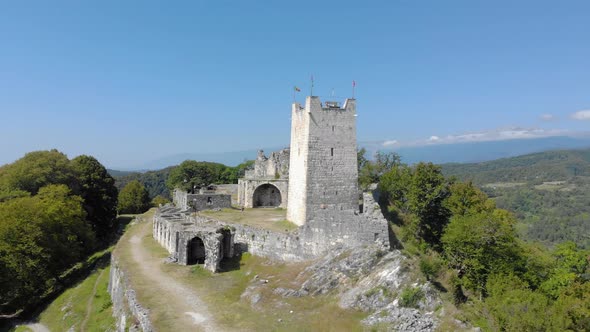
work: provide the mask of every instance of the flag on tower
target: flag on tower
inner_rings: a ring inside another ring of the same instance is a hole
[[[354,79],[352,82],[352,86],[355,87],[356,85],[356,83]]]
[[[294,86],[294,91],[299,92],[301,91],[300,88],[299,88],[296,86]]]

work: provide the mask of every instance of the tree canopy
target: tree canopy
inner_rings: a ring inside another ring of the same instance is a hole
[[[69,160],[66,155],[54,149],[50,151],[37,151],[28,153],[22,158],[11,164],[0,167],[0,193],[2,193],[0,200],[5,200],[14,197],[21,197],[27,195],[35,195],[41,187],[51,184],[64,184],[75,191],[77,190],[76,175]]]
[[[105,169],[95,158],[88,156],[81,156],[70,161],[66,155],[56,150],[31,152],[13,163],[0,167],[0,314],[13,313],[24,306],[34,303],[51,287],[52,283],[59,282],[62,273],[94,250],[98,244],[105,245],[110,234],[114,232],[116,225],[115,214],[117,192],[112,179]]]
[[[107,172],[105,167],[94,158],[90,156],[82,155],[73,159],[71,163],[77,177],[80,193],[87,216],[87,219],[98,238],[105,238],[116,229],[118,223],[116,223],[118,191],[114,185],[114,180]]]
[[[150,202],[149,195],[147,191],[143,185],[139,181],[135,180],[130,182],[120,191],[118,200],[119,204],[118,207],[119,213],[130,213],[134,214],[141,213],[145,212],[150,206]]]
[[[64,185],[49,185],[39,189],[38,194],[33,196],[16,198],[0,204],[0,264],[3,268],[0,285],[0,313],[11,313],[39,297],[46,289],[47,280],[59,280],[59,274],[89,253],[94,247],[94,235],[89,224],[85,220],[86,214],[82,206],[82,198],[71,194],[71,190]]]

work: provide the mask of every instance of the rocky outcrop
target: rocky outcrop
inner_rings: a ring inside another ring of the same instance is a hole
[[[111,266],[108,290],[110,294],[113,305],[113,314],[117,322],[116,327],[118,332],[133,331],[139,330],[144,332],[151,331],[155,331],[149,319],[149,311],[141,306],[138,302],[134,290],[130,287],[129,282],[125,274],[121,268],[117,260],[113,256],[111,259]]]
[[[325,256],[304,270],[297,278],[302,280],[301,288],[295,289],[276,288],[274,292],[284,297],[314,296],[336,291],[339,295],[339,305],[343,308],[352,308],[372,313],[362,322],[368,326],[377,325],[386,325],[393,330],[400,331],[435,331],[439,319],[434,311],[442,303],[436,290],[428,283],[420,284],[410,279],[408,271],[409,267],[406,258],[398,251],[385,251],[379,247],[370,246],[363,248],[335,251]],[[415,308],[404,307],[400,305],[400,298],[402,291],[407,288],[419,289],[421,296]]]

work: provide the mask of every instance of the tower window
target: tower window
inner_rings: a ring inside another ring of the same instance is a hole
[[[334,156],[334,148],[331,148],[331,152],[330,150],[331,156]]]
[[[332,126],[332,130],[334,133],[335,129],[335,126]]]

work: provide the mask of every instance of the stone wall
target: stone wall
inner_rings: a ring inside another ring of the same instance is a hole
[[[183,210],[193,210],[196,208],[197,211],[214,209],[231,208],[231,195],[229,194],[215,193],[191,194],[179,189],[175,189],[173,193],[173,201],[175,205]]]
[[[326,102],[330,106],[323,107],[319,97],[307,97],[305,109],[298,104],[293,105],[292,114],[290,176],[288,214],[287,219],[299,225],[304,225],[307,221],[320,219],[326,215],[323,210],[349,211],[353,212],[358,211],[358,182],[356,136],[356,101],[348,98],[342,108],[333,102]]]
[[[347,210],[325,210],[321,213],[317,213],[314,218],[294,232],[277,232],[245,225],[233,224],[202,216],[191,216],[181,213],[179,209],[168,206],[161,208],[154,216],[154,238],[166,248],[181,264],[186,261],[186,245],[191,237],[198,236],[198,231],[187,231],[187,229],[231,229],[232,239],[236,252],[248,252],[255,255],[283,261],[298,261],[316,258],[336,248],[375,245],[385,249],[389,249],[388,223],[383,216],[379,207],[371,193],[363,194],[365,213]],[[218,238],[206,246],[209,250],[214,251],[219,242]],[[219,258],[221,254],[210,256]]]
[[[136,297],[135,292],[130,286],[129,281],[116,259],[112,255],[111,260],[110,275],[108,287],[108,291],[110,294],[113,305],[113,315],[116,319],[116,331],[123,332],[127,331],[137,323],[139,328],[144,332],[155,331],[149,319],[149,311],[139,304]]]
[[[190,244],[193,239],[198,238],[203,242],[205,258],[204,261],[204,267],[213,272],[219,271],[220,267],[220,263],[223,258],[229,258],[234,256],[234,235],[230,228],[220,223],[209,222],[209,218],[196,217],[192,217],[184,213],[179,209],[169,205],[158,208],[153,218],[153,237],[162,246],[167,249],[173,259],[178,263],[183,265],[187,265],[191,263],[190,251]]]
[[[289,185],[288,192],[289,198],[287,210],[287,219],[298,225],[304,225],[306,218],[306,211],[307,193],[306,188],[308,180],[307,167],[308,143],[310,113],[297,102],[292,105],[291,119],[290,164],[289,173],[292,180]],[[311,105],[312,99],[308,98],[306,102],[307,110],[311,109]]]
[[[281,197],[281,202],[278,207],[286,208],[288,203],[288,179],[248,179],[244,178],[238,180],[238,203],[239,205],[247,208],[251,208],[255,206],[254,195],[255,190],[263,185],[268,184],[272,185],[277,188],[280,193]]]
[[[288,203],[288,189],[289,167],[290,149],[284,149],[279,151],[271,153],[269,157],[265,156],[262,150],[259,151],[254,165],[254,169],[246,171],[244,178],[238,180],[238,205],[249,208],[260,206],[277,206],[274,204],[267,205],[265,204],[257,204],[255,197],[257,189],[266,184],[270,184],[276,188],[280,194],[280,207],[286,208]]]
[[[254,169],[250,172],[246,172],[246,178],[260,179],[261,178],[288,179],[289,175],[289,167],[290,149],[283,149],[283,150],[272,152],[269,157],[265,157],[263,149],[258,151],[257,159],[255,160]]]

